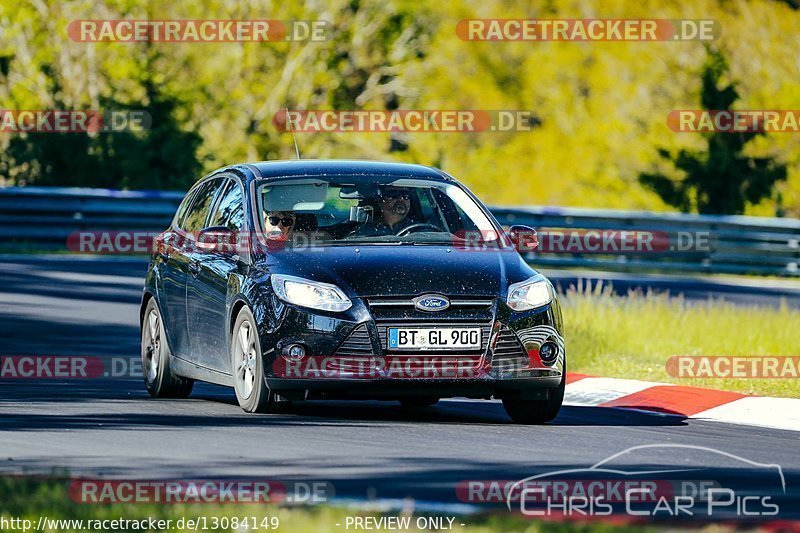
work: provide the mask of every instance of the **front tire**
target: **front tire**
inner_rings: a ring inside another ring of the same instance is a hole
[[[146,307],[142,326],[141,343],[142,368],[145,385],[151,396],[165,398],[185,398],[190,395],[195,381],[172,374],[170,368],[171,352],[167,342],[162,318],[155,299],[151,298]]]
[[[526,425],[537,425],[549,422],[555,419],[559,412],[563,401],[565,389],[565,383],[566,369],[565,366],[561,381],[558,386],[551,391],[550,398],[543,400],[524,400],[516,398],[503,398],[503,405],[508,415],[514,423]]]
[[[234,387],[238,403],[244,411],[252,413],[269,413],[280,412],[287,406],[288,402],[279,400],[278,396],[267,388],[265,380],[263,356],[255,319],[249,308],[244,307],[239,313],[233,328],[230,347],[231,364],[232,374],[234,378]]]

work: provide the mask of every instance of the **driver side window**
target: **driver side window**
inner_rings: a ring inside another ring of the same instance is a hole
[[[435,201],[450,230],[451,234],[460,231],[478,231],[477,227],[470,217],[450,198],[442,190],[434,189],[433,193]]]

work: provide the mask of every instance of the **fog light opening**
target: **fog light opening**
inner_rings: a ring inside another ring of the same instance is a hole
[[[547,341],[540,347],[539,354],[541,359],[544,364],[551,365],[555,362],[558,356],[559,350],[557,344],[551,341]]]
[[[298,360],[303,358],[306,354],[306,350],[304,346],[300,344],[290,344],[283,348],[281,352],[282,357],[288,360]]]

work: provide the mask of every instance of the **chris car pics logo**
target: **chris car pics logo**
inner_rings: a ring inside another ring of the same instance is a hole
[[[637,517],[690,519],[694,518],[735,519],[774,519],[786,505],[787,495],[783,470],[779,464],[762,463],[710,447],[676,444],[652,444],[631,447],[600,461],[589,467],[557,470],[530,476],[505,486],[505,499],[508,509],[530,517],[561,516],[596,516],[625,515]],[[730,474],[743,469],[747,471],[747,476]],[[669,463],[670,457],[681,460]]]

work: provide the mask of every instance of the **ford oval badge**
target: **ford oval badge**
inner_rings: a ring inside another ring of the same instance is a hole
[[[415,308],[422,311],[432,312],[446,310],[450,305],[450,301],[447,297],[431,294],[416,297],[413,300]]]

